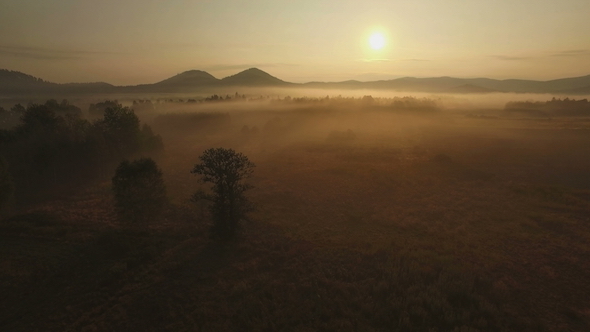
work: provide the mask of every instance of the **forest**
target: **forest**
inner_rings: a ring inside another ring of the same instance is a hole
[[[273,96],[237,93],[194,96],[124,96],[116,101],[87,96],[70,101],[57,99],[0,106],[0,330],[10,331],[454,331],[590,331],[590,165],[590,110],[587,100],[556,99],[508,102],[499,107],[428,96]]]

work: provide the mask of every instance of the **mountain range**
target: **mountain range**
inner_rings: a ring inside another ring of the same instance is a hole
[[[144,84],[129,86],[117,86],[103,82],[91,83],[73,83],[61,84],[48,82],[36,77],[19,72],[4,69],[0,70],[0,95],[6,96],[45,93],[77,94],[92,93],[162,93],[208,91],[218,88],[235,87],[270,87],[336,89],[360,89],[439,93],[481,93],[502,92],[525,93],[580,94],[590,94],[590,75],[585,76],[544,81],[511,79],[503,80],[484,78],[464,78],[442,77],[425,78],[405,77],[396,79],[364,82],[358,81],[293,83],[284,81],[256,68],[251,68],[234,75],[219,79],[204,71],[196,70],[187,71],[153,84]]]

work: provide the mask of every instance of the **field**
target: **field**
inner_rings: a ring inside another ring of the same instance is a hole
[[[103,176],[70,194],[56,195],[42,202],[21,206],[15,215],[0,222],[0,330],[9,331],[439,331],[590,331],[590,117],[529,117],[494,109],[450,111],[393,111],[376,107],[299,106],[281,109],[270,104],[263,108],[196,115],[186,110],[163,117],[149,117],[150,124],[163,138],[165,152],[155,158],[162,170],[171,203],[162,219],[137,230],[121,227],[114,212],[109,176]],[[220,242],[208,238],[209,222],[205,208],[188,200],[201,185],[189,171],[206,148],[230,147],[245,154],[258,166],[248,182],[255,186],[247,195],[256,207],[236,241]]]

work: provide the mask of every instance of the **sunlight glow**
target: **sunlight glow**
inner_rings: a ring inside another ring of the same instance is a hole
[[[385,45],[385,40],[384,36],[380,33],[374,33],[370,36],[369,41],[369,43],[372,49],[374,50],[378,50],[382,49]]]

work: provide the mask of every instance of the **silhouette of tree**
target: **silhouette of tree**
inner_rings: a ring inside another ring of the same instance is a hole
[[[19,104],[0,113],[0,124],[5,129],[0,129],[0,152],[11,166],[11,177],[14,183],[14,196],[20,201],[39,198],[57,190],[67,190],[72,185],[77,185],[96,176],[112,176],[112,166],[117,164],[123,159],[138,153],[146,154],[157,152],[163,148],[161,137],[153,132],[149,126],[145,125],[140,129],[139,120],[131,109],[116,105],[108,109],[103,118],[92,123],[80,117],[79,109],[65,100],[60,103],[55,100],[49,100],[42,104],[31,104],[25,108]],[[4,119],[10,120],[5,124]]]
[[[26,110],[26,108],[22,105],[19,103],[20,104],[15,104],[11,109],[11,111],[22,116],[22,114],[24,114]]]
[[[167,200],[166,195],[166,191],[162,176],[162,172],[151,158],[144,158],[130,162],[126,160],[120,163],[116,170],[115,175],[112,179],[112,188],[115,198],[115,206],[121,221],[135,225],[141,222],[151,221],[161,214]]]
[[[12,198],[14,189],[12,181],[9,173],[7,164],[4,159],[0,155],[0,218],[4,215],[7,207]]]
[[[375,100],[374,99],[371,95],[366,95],[362,97],[362,103],[366,105],[370,105],[374,104]]]
[[[139,134],[139,141],[140,147],[142,151],[158,151],[163,150],[164,146],[161,136],[154,133],[151,127],[146,124],[144,124]]]
[[[241,220],[245,219],[248,211],[251,210],[251,205],[244,194],[245,191],[252,188],[249,184],[243,184],[243,180],[251,175],[255,166],[244,154],[235,152],[233,149],[217,148],[212,148],[205,151],[199,158],[201,162],[195,165],[191,173],[201,175],[201,183],[212,183],[211,194],[207,194],[202,191],[196,192],[193,196],[193,200],[197,201],[203,199],[207,200],[211,202],[209,209],[213,220],[212,235],[225,239],[231,238],[235,235]]]
[[[136,152],[139,148],[140,121],[132,109],[119,105],[106,108],[104,112],[104,118],[97,123],[102,126],[108,145],[116,150],[115,154],[123,156]]]
[[[18,129],[22,132],[37,132],[41,131],[47,133],[55,132],[59,131],[59,128],[63,119],[55,114],[55,112],[45,105],[31,105],[26,109],[21,118],[21,124]]]
[[[89,112],[89,116],[92,118],[102,118],[104,115],[105,110],[110,107],[117,107],[119,104],[117,100],[105,100],[107,101],[97,103],[95,104],[90,104],[88,112]]]
[[[81,117],[82,113],[81,109],[76,106],[71,104],[65,99],[59,104],[56,99],[51,99],[46,101],[45,106],[54,112],[58,115],[70,115],[76,117]]]
[[[22,105],[18,104],[8,110],[4,109],[5,108],[0,107],[0,129],[10,129],[16,126],[20,123],[20,120],[25,111],[25,109]]]
[[[6,110],[2,107],[0,107],[0,129],[7,128],[8,128],[8,123],[9,125],[11,119],[11,115],[9,111]]]

